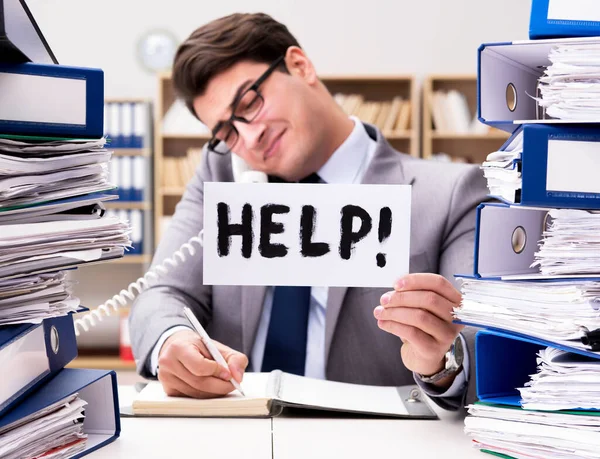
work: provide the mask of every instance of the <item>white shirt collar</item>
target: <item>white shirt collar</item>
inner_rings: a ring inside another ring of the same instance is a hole
[[[375,151],[377,143],[371,139],[362,123],[357,117],[350,116],[354,123],[354,127],[351,133],[332,155],[329,159],[317,172],[319,176],[324,182],[332,184],[356,183],[360,182],[365,171]]]

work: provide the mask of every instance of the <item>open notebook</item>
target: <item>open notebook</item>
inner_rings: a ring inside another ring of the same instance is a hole
[[[170,397],[165,394],[159,382],[150,382],[133,401],[132,410],[134,415],[177,416],[220,417],[264,417],[277,416],[287,407],[398,417],[429,419],[437,419],[437,415],[433,412],[416,386],[389,387],[385,386],[370,386],[337,382],[316,379],[299,376],[275,370],[269,373],[246,373],[242,385],[245,396],[235,391],[224,397],[204,400],[181,397]]]

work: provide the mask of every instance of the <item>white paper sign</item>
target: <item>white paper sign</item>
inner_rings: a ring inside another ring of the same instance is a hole
[[[328,184],[238,183],[206,182],[204,190],[204,283],[208,285],[265,285],[392,287],[395,280],[409,272],[410,241],[411,185],[332,185]]]

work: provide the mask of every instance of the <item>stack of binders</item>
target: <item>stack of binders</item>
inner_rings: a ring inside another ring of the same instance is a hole
[[[491,195],[501,201],[478,206],[473,274],[461,275],[463,300],[453,313],[459,323],[484,328],[475,335],[477,402],[468,407],[470,415],[465,419],[465,430],[479,450],[502,457],[526,458],[573,457],[600,458],[600,179],[600,111],[598,105],[600,62],[600,2],[579,0],[532,0],[530,41],[486,44],[479,48],[478,75],[478,109],[481,122],[513,133],[499,151],[491,153],[482,165]]]
[[[0,375],[0,458],[38,457],[80,457],[116,439],[120,431],[116,376],[113,371],[63,368],[78,355],[73,315],[83,310],[64,271],[84,264],[122,257],[125,249],[130,246],[130,228],[116,218],[106,218],[103,202],[115,198],[109,192],[115,187],[106,180],[111,151],[104,149],[103,124],[103,74],[101,70],[58,66],[23,0],[9,2],[0,0],[0,163]],[[35,62],[37,56],[51,56],[52,60]]]

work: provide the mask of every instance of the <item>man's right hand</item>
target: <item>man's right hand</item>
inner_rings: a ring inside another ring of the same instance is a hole
[[[228,364],[229,368],[225,369],[214,361],[197,333],[191,330],[181,330],[170,336],[164,343],[159,353],[158,366],[158,378],[161,383],[166,394],[170,396],[187,396],[195,398],[211,398],[225,395],[234,390],[230,380],[232,376],[236,381],[241,382],[249,359],[243,354],[213,340],[213,342]]]

